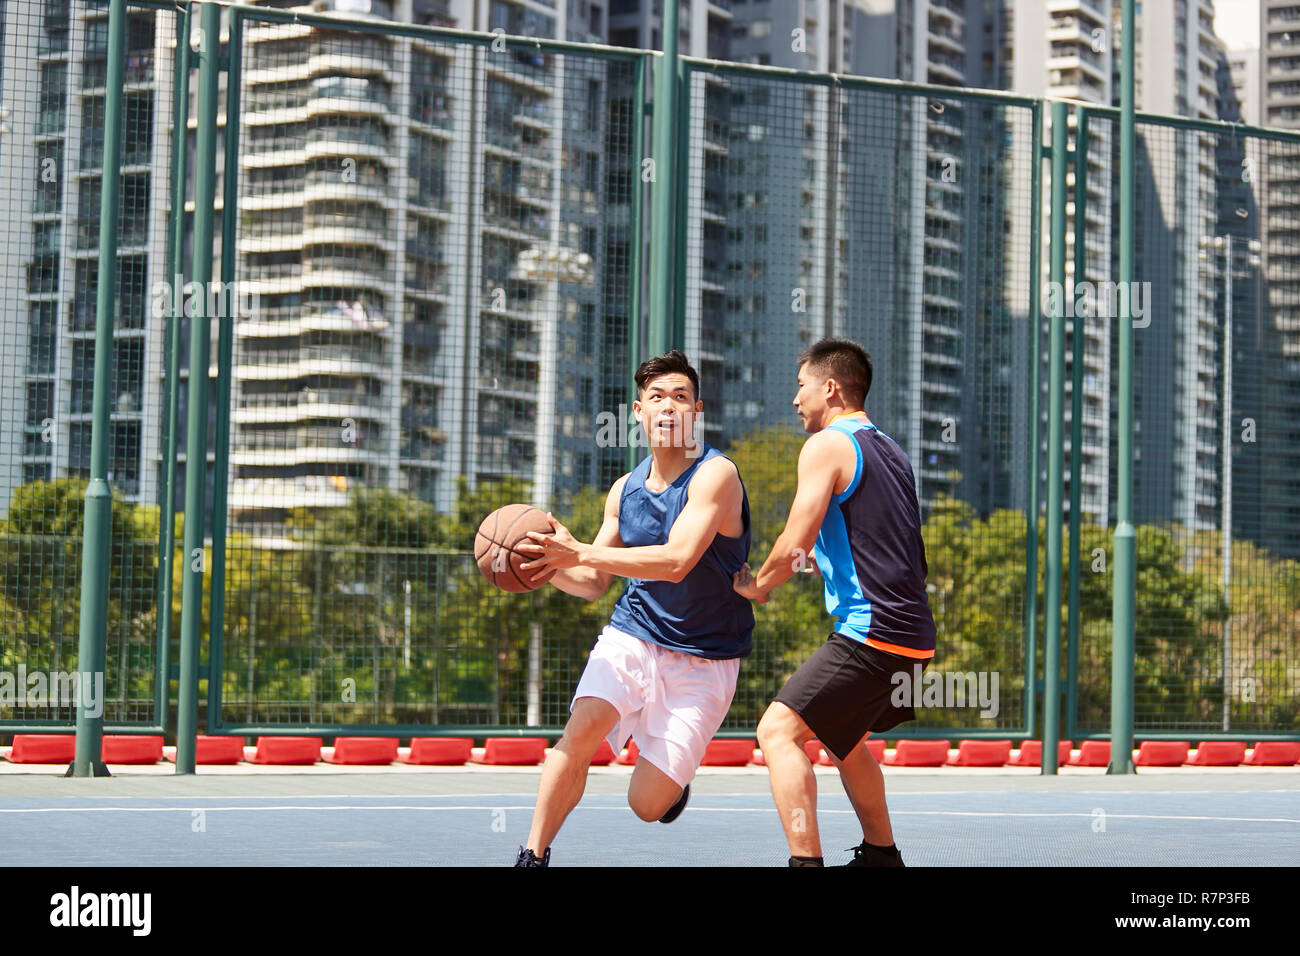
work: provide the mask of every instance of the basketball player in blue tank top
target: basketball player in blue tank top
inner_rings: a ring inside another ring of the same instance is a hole
[[[760,720],[757,733],[791,852],[790,866],[823,866],[816,815],[817,782],[802,744],[816,737],[830,754],[865,834],[849,866],[903,866],[901,855],[894,844],[880,767],[863,742],[871,732],[881,733],[915,716],[910,707],[894,705],[895,674],[926,666],[935,653],[935,626],[925,591],[926,562],[912,468],[900,447],[870,422],[862,408],[873,377],[870,356],[856,342],[828,338],[801,354],[795,407],[809,437],[800,453],[796,494],[785,526],[756,577],[744,566],[735,579],[736,592],[758,602],[804,566],[810,548],[825,585],[827,610],[837,619],[833,634],[788,681]]]
[[[616,575],[630,579],[590,656],[576,690],[564,734],[545,761],[527,844],[520,848],[515,866],[548,866],[551,842],[583,794],[590,760],[605,737],[617,753],[631,737],[640,752],[628,792],[629,805],[642,820],[669,823],[681,813],[689,797],[689,785],[734,696],[740,658],[750,654],[754,618],[751,603],[733,590],[734,573],[743,566],[751,542],[748,504],[736,465],[695,436],[695,419],[704,407],[698,396],[698,375],[679,350],[643,362],[635,376],[639,396],[632,410],[648,438],[651,454],[609,489],[603,523],[591,545],[580,543],[552,516],[553,534],[531,534],[536,544],[518,546],[538,556],[520,567],[538,573],[557,568],[549,583],[591,601],[603,595]]]

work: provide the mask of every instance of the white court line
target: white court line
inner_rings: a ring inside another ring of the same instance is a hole
[[[978,790],[966,791],[932,790],[892,790],[895,796],[969,796],[998,795],[1062,797],[1088,795],[1110,796],[1115,795],[1173,795],[1209,794],[1229,796],[1239,796],[1257,794],[1296,794],[1300,787],[1264,790],[1079,790],[1058,791],[1038,790]],[[517,791],[508,793],[415,794],[310,794],[288,795],[187,795],[183,797],[164,795],[158,796],[142,794],[130,798],[142,800],[316,800],[338,800],[467,799],[527,796]],[[731,797],[771,797],[765,792],[699,793],[700,797],[714,798]],[[86,796],[32,796],[0,794],[0,800],[78,799]],[[588,796],[621,796],[617,793],[588,794]],[[823,795],[833,799],[841,796],[837,791]]]
[[[493,807],[479,806],[442,806],[392,805],[385,806],[341,805],[310,806],[302,805],[281,805],[260,807],[238,806],[205,807],[204,812],[363,811],[420,811],[427,812],[450,811],[492,811],[501,810],[530,811],[535,808],[531,805]],[[1070,818],[1093,818],[1093,812],[936,811],[893,811],[891,816],[923,815],[989,817]],[[0,813],[24,814],[45,813],[98,813],[113,812],[142,813],[161,812],[178,813],[193,812],[194,806],[175,807],[92,807],[70,808],[16,808],[0,809]],[[1169,815],[1105,813],[1108,819],[1131,819],[1279,823],[1300,824],[1300,819],[1224,817],[1204,815]],[[775,808],[732,808],[694,807],[695,812],[746,813],[776,813]],[[625,807],[580,807],[576,809],[625,812]],[[823,810],[819,812],[837,814],[852,814],[853,810]]]

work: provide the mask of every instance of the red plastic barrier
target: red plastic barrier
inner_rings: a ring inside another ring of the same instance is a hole
[[[715,738],[708,743],[701,766],[746,766],[751,762],[756,742],[751,739],[723,739]]]
[[[898,740],[892,757],[886,755],[886,764],[896,766],[938,767],[944,765],[948,760],[949,740]]]
[[[196,738],[196,765],[235,765],[244,759],[243,737],[234,737],[199,735]]]
[[[1145,740],[1140,743],[1138,753],[1135,762],[1135,766],[1180,766],[1187,762],[1189,754],[1190,743],[1183,741]]]
[[[319,761],[322,739],[317,737],[262,736],[257,738],[256,751],[249,761],[256,764],[271,765],[312,765]]]
[[[105,735],[102,739],[102,761],[107,764],[140,765],[156,764],[162,760],[163,737],[159,735]]]
[[[409,753],[406,757],[398,759],[405,764],[415,765],[460,766],[470,760],[473,742],[471,738],[448,737],[438,738],[412,738]]]
[[[1011,740],[963,740],[959,741],[957,754],[950,757],[947,763],[953,766],[982,767],[1003,767],[1009,762],[1011,754]]]
[[[75,757],[75,734],[15,734],[12,749],[8,759],[14,763],[45,764],[64,764],[72,762]]]
[[[607,739],[602,738],[599,746],[590,763],[591,766],[607,766],[615,760],[615,755],[612,748]]]
[[[1070,759],[1069,765],[1091,767],[1107,767],[1110,762],[1110,741],[1086,740],[1081,743],[1079,754]]]
[[[1042,740],[1026,740],[1021,743],[1018,753],[1009,763],[1014,766],[1040,767],[1042,763]],[[1072,745],[1069,740],[1058,741],[1058,767],[1069,763],[1071,756]]]
[[[332,755],[325,757],[326,762],[342,765],[377,765],[382,766],[391,764],[397,758],[398,742],[397,738],[380,737],[337,737]]]
[[[492,738],[485,739],[485,745],[482,757],[474,757],[474,762],[486,765],[525,766],[536,766],[544,761],[547,739],[538,737],[524,737]]]
[[[1259,741],[1255,746],[1249,758],[1244,761],[1245,765],[1260,766],[1292,766],[1300,762],[1300,742],[1288,741]]]
[[[629,740],[626,749],[621,752],[616,758],[616,763],[628,766],[634,766],[640,754],[634,740]]]
[[[1238,766],[1246,759],[1246,741],[1203,741],[1198,744],[1195,756],[1188,761],[1189,765],[1200,766]]]

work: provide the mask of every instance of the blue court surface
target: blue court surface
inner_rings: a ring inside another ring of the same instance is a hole
[[[10,866],[506,866],[527,835],[539,777],[537,769],[463,768],[313,772],[318,768],[220,772],[216,767],[182,778],[162,766],[143,774],[124,767],[111,779],[62,779],[55,770],[5,765],[0,776],[0,845]],[[908,866],[1300,866],[1300,769],[1147,772],[1126,777],[1074,772],[1048,779],[1031,772],[944,770],[885,773],[896,842]],[[703,770],[696,779],[690,806],[673,825],[640,822],[625,804],[629,768],[593,769],[585,795],[553,845],[552,866],[783,866],[788,854],[763,769]],[[818,771],[820,827],[827,864],[846,863],[861,833],[834,770]]]

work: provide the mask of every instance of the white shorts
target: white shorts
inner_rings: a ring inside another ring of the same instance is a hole
[[[605,626],[593,648],[573,698],[596,697],[615,706],[621,720],[607,737],[616,754],[632,738],[640,754],[684,788],[693,779],[709,743],[725,718],[734,695],[740,664],[740,659],[712,660],[668,649]]]

